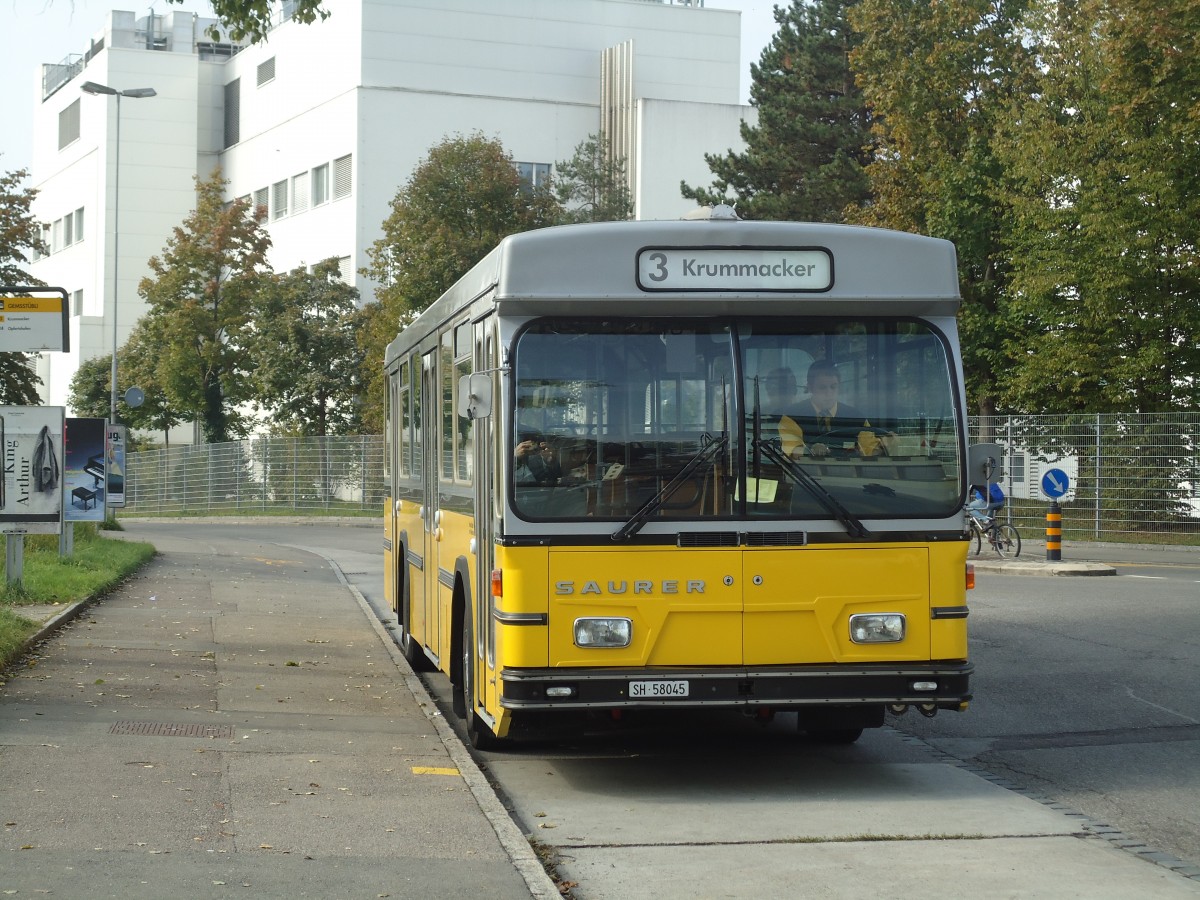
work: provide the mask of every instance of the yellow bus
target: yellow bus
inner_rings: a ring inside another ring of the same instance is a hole
[[[455,707],[476,747],[494,746],[549,725],[578,729],[588,716],[661,715],[673,708],[738,708],[758,718],[794,711],[802,731],[831,742],[852,742],[890,712],[964,710],[970,698],[966,592],[970,578],[962,509],[968,481],[963,379],[955,316],[960,302],[954,245],[918,235],[851,226],[738,220],[727,206],[684,219],[558,226],[508,237],[399,334],[387,349],[385,583],[403,653],[415,668],[440,669],[454,684]]]

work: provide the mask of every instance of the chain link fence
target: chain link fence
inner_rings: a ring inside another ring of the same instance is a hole
[[[362,514],[381,515],[386,489],[383,479],[383,439],[379,436],[327,437],[294,438],[262,437],[250,440],[212,445],[189,445],[130,454],[127,459],[125,515],[242,515],[294,512],[353,515]]]
[[[1055,469],[1069,477],[1069,492],[1061,499],[1063,539],[1151,543],[1200,543],[1200,413],[1170,414],[1101,414],[1066,416],[1004,416],[972,418],[969,423],[972,442],[996,442],[1003,448],[1003,470],[999,480],[1010,500],[1001,518],[1007,517],[1028,539],[1044,535],[1049,501],[1042,492],[1042,480]]]
[[[1029,540],[1044,534],[1048,501],[1041,491],[1041,481],[1051,469],[1067,474],[1071,487],[1061,502],[1064,539],[1200,544],[1200,413],[1150,415],[1006,416],[970,418],[971,441],[1000,443],[1003,453],[1001,484],[1010,500],[1001,516],[1016,525]],[[383,480],[383,441],[381,436],[289,438],[268,437],[217,445],[190,445],[129,455],[125,515],[253,514],[285,511],[380,515],[386,490]]]

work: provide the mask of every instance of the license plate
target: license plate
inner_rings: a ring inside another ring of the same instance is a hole
[[[672,698],[689,696],[689,682],[685,680],[658,680],[656,681],[633,681],[629,683],[629,698]]]

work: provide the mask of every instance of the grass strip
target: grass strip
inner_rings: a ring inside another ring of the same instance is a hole
[[[22,606],[65,605],[100,595],[110,590],[152,558],[156,550],[150,544],[103,537],[91,523],[75,523],[73,555],[66,557],[59,556],[59,539],[57,535],[29,535],[25,537],[23,579],[20,585],[8,583],[4,559],[0,557],[0,571],[4,572],[3,586],[0,590],[0,669],[7,667],[20,655],[29,637],[37,631],[39,624],[20,614]]]

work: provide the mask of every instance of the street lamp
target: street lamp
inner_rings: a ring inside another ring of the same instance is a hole
[[[120,124],[120,102],[122,97],[135,98],[144,98],[156,96],[156,91],[150,87],[119,90],[109,86],[87,81],[80,86],[84,93],[95,95],[113,95],[117,100],[114,164],[114,180],[113,203],[114,208],[113,259],[113,324],[111,374],[110,424],[117,424],[117,408],[118,386],[117,369],[118,347],[118,278],[119,208]]]

